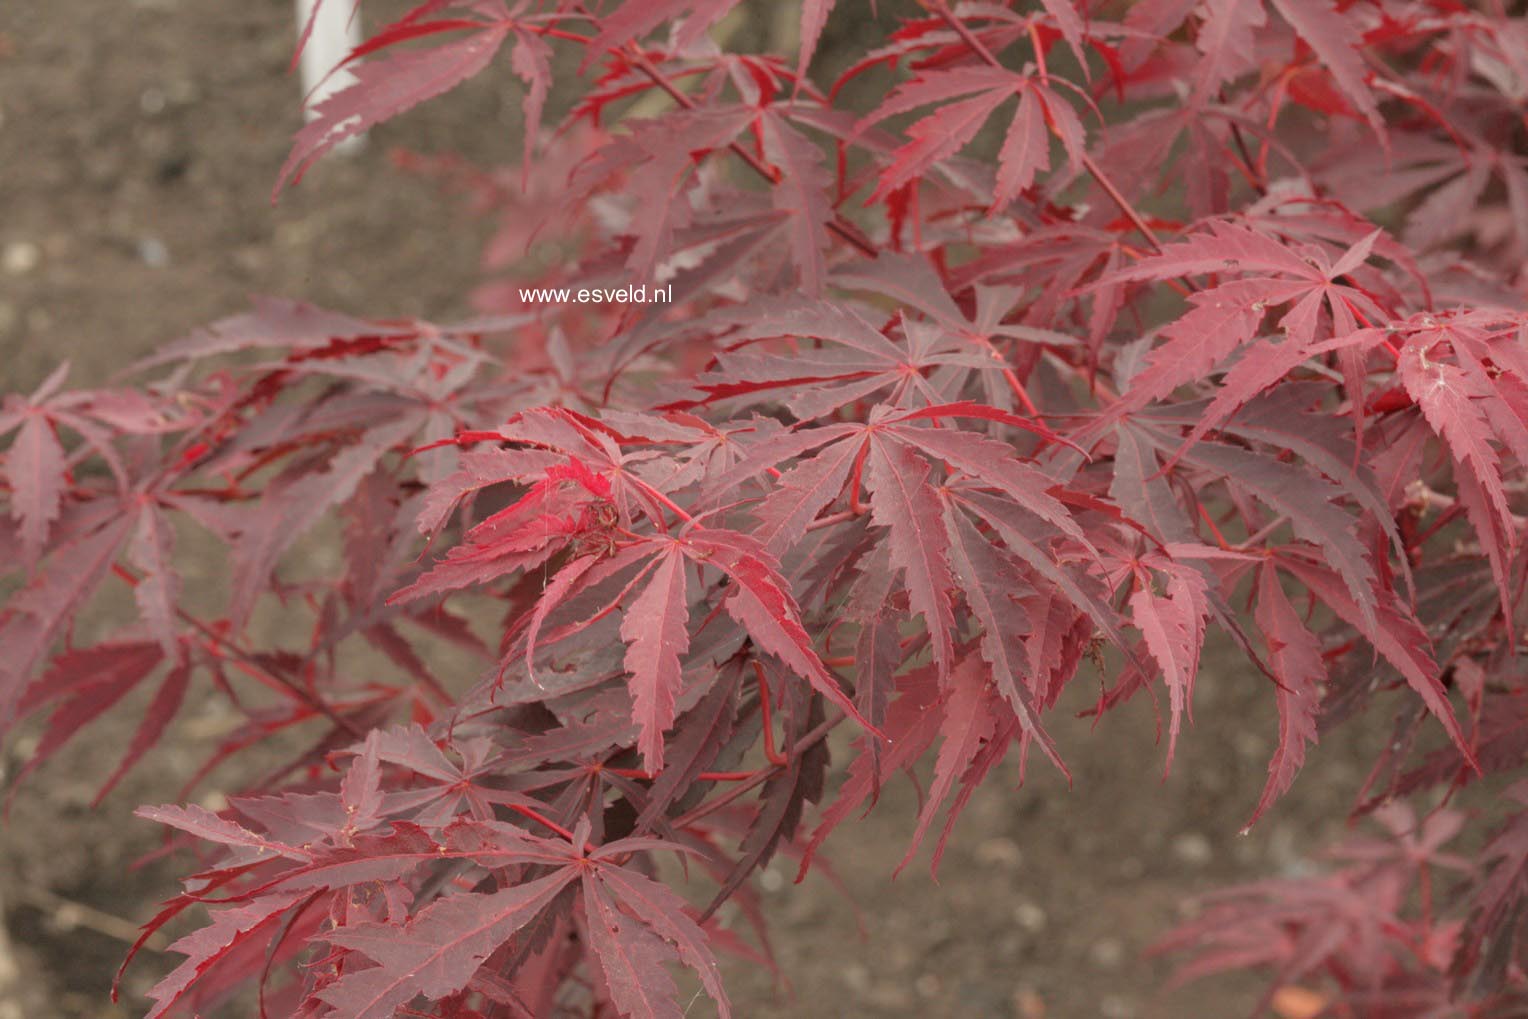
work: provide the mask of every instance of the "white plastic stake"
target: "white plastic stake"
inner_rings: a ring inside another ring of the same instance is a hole
[[[308,119],[312,119],[311,109],[328,96],[354,83],[355,77],[347,70],[329,74],[361,42],[360,19],[356,0],[295,0],[298,38],[318,7],[317,18],[300,58],[300,72]],[[359,135],[347,139],[335,148],[337,152],[353,152],[362,145],[364,136]]]

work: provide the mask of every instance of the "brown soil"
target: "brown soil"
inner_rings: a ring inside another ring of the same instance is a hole
[[[290,52],[290,0],[195,5],[185,0],[53,0],[4,6],[0,30],[0,390],[26,390],[67,357],[76,383],[100,383],[137,355],[206,321],[244,309],[248,293],[275,293],[375,316],[464,314],[482,235],[431,183],[394,173],[384,157],[390,147],[459,152],[486,162],[509,159],[518,97],[502,74],[379,131],[358,159],[330,159],[273,209],[267,198],[296,119],[296,83],[284,73]],[[1150,704],[1134,704],[1098,728],[1059,719],[1056,733],[1077,779],[1072,791],[1038,759],[1023,790],[1011,766],[976,796],[933,884],[924,858],[892,882],[917,803],[909,786],[891,789],[871,818],[841,831],[832,860],[862,912],[863,940],[853,912],[820,876],[793,887],[791,868],[780,862],[764,880],[778,957],[794,988],[781,993],[767,972],[737,964],[729,974],[739,1016],[1231,1018],[1248,1013],[1255,989],[1235,979],[1162,994],[1163,966],[1140,955],[1196,891],[1296,867],[1336,832],[1358,781],[1353,747],[1325,746],[1285,802],[1250,837],[1236,837],[1261,788],[1274,724],[1266,682],[1225,654],[1202,680],[1197,729],[1188,734],[1172,779],[1162,783]],[[195,721],[99,809],[88,807],[96,781],[108,771],[128,732],[109,721],[19,791],[0,839],[0,898],[24,971],[11,1010],[30,1019],[142,1015],[142,993],[175,957],[153,955],[130,975],[121,1006],[104,997],[129,931],[175,890],[176,865],[125,866],[155,845],[154,827],[129,817],[134,804],[169,800],[195,763]],[[11,775],[36,739],[32,729],[5,748]]]

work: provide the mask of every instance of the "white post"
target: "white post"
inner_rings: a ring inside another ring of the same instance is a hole
[[[316,7],[318,12],[310,35],[300,57],[300,70],[307,111],[328,96],[354,83],[355,79],[346,69],[329,74],[361,41],[359,0],[295,0],[298,34],[304,30]],[[365,136],[356,136],[341,142],[336,151],[348,152],[359,148]]]

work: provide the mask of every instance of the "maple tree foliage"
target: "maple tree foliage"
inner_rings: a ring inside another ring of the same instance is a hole
[[[823,842],[899,773],[926,761],[932,773],[903,866],[937,826],[934,867],[971,792],[1010,754],[1067,772],[1068,749],[1046,726],[1068,687],[1105,680],[1092,711],[1164,692],[1167,766],[1186,730],[1207,639],[1234,642],[1278,709],[1277,744],[1251,825],[1292,788],[1312,745],[1375,702],[1397,713],[1395,736],[1363,795],[1384,833],[1340,850],[1330,871],[1227,891],[1166,942],[1190,977],[1247,966],[1317,990],[1330,1015],[1372,1018],[1517,1015],[1527,994],[1528,792],[1505,781],[1477,815],[1402,798],[1522,772],[1528,761],[1528,688],[1516,647],[1524,620],[1523,467],[1528,461],[1528,20],[1501,7],[1430,0],[962,3],[928,0],[827,82],[816,54],[830,18],[873,19],[869,5],[804,0],[795,53],[726,51],[712,33],[741,0],[428,0],[354,51],[355,83],[322,102],[297,137],[277,190],[340,141],[485,73],[507,73],[523,87],[524,164],[504,173],[417,159],[502,224],[485,260],[508,281],[478,290],[483,317],[455,324],[373,319],[271,298],[160,350],[119,386],[69,390],[66,367],[0,406],[1,731],[45,715],[28,775],[142,687],[148,704],[103,794],[162,740],[186,703],[221,696],[241,720],[198,774],[291,732],[305,749],[213,811],[189,804],[140,810],[201,851],[202,866],[144,931],[203,916],[173,947],[185,960],[152,991],[149,1016],[197,1014],[256,984],[262,1014],[335,1019],[684,1015],[672,968],[688,968],[726,1016],[716,952],[770,955],[716,916],[730,898],[757,920],[749,876],[783,851],[810,869]],[[196,527],[227,551],[227,602],[187,598],[176,547]],[[672,287],[671,305],[534,304],[517,293],[567,285]],[[86,644],[74,623],[114,590],[131,592],[137,618]],[[693,903],[668,886],[682,866],[715,886]],[[849,732],[843,779],[831,779],[827,738]],[[332,570],[302,551],[336,541]],[[560,258],[519,258],[548,237]]]

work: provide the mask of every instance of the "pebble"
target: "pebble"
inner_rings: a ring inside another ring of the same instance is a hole
[[[33,271],[41,261],[41,250],[37,244],[29,241],[16,241],[6,244],[0,255],[0,263],[6,272],[12,275],[22,275]]]
[[[863,996],[870,990],[872,985],[869,970],[861,964],[853,963],[843,968],[841,974],[844,984],[856,995]]]
[[[883,984],[873,988],[864,996],[866,1001],[878,1008],[900,1015],[908,1014],[913,1005],[913,998],[904,988],[890,984]]]
[[[1044,910],[1033,902],[1022,901],[1013,909],[1013,916],[1016,923],[1025,930],[1031,933],[1038,933],[1046,927],[1048,918]]]
[[[1047,1019],[1047,1010],[1042,996],[1032,988],[1022,987],[1015,991],[1012,999],[1013,1009],[1018,1019]]]
[[[1099,1013],[1106,1019],[1132,1019],[1137,1013],[1136,1005],[1130,999],[1110,995],[1101,999],[1099,1006]]]
[[[1214,853],[1213,847],[1208,838],[1198,832],[1188,832],[1178,836],[1173,840],[1171,848],[1172,855],[1181,862],[1190,866],[1201,867],[1207,864],[1213,859]]]
[[[164,242],[157,237],[146,236],[139,239],[136,246],[138,255],[143,262],[152,268],[164,268],[170,264],[170,253]]]
[[[1269,750],[1266,740],[1258,734],[1247,732],[1237,733],[1233,740],[1236,752],[1245,759],[1255,761],[1264,759],[1269,755]]]
[[[196,82],[190,79],[181,78],[170,81],[166,89],[167,98],[173,105],[187,105],[200,100],[200,89]]]
[[[1006,869],[1016,869],[1022,865],[1023,857],[1022,851],[1016,842],[1009,838],[997,837],[983,840],[975,848],[975,856],[978,862]]]
[[[1092,963],[1096,966],[1103,969],[1117,969],[1123,962],[1125,958],[1125,950],[1121,942],[1113,938],[1104,938],[1094,943],[1089,950],[1089,956]]]
[[[932,999],[938,996],[942,988],[942,983],[937,975],[930,973],[926,973],[919,976],[914,983],[914,989],[922,997],[926,999]]]

